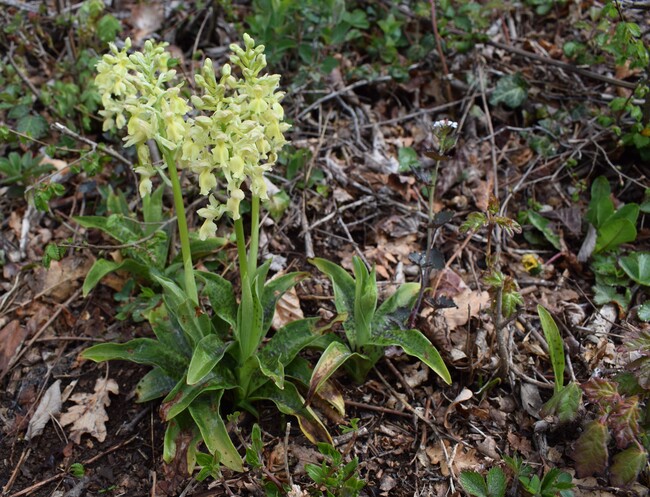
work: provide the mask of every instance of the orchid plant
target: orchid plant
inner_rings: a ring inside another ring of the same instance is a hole
[[[230,438],[223,415],[240,408],[257,415],[254,400],[271,399],[281,412],[296,416],[305,435],[313,441],[332,441],[321,420],[306,404],[295,383],[309,386],[311,371],[307,361],[297,354],[304,348],[314,344],[329,328],[317,328],[318,317],[290,322],[267,340],[276,304],[283,294],[305,277],[306,273],[291,273],[266,281],[271,261],[258,266],[260,203],[268,197],[264,174],[274,166],[278,152],[286,142],[283,134],[288,128],[280,101],[284,94],[278,90],[280,75],[261,74],[266,65],[263,46],[256,46],[252,38],[244,34],[244,47],[232,44],[230,62],[221,68],[219,78],[209,58],[194,79],[201,93],[186,100],[182,84],[175,84],[176,74],[170,67],[171,58],[163,43],[145,42],[143,51],[129,54],[131,44],[128,38],[120,50],[113,44],[97,66],[96,84],[102,94],[104,131],[126,128],[125,145],[137,147],[139,192],[145,200],[152,194],[155,176],[171,187],[182,254],[180,277],[140,264],[136,268],[162,287],[164,305],[149,310],[148,318],[156,338],[136,338],[126,343],[103,343],[84,350],[83,357],[95,361],[122,359],[153,366],[136,387],[140,403],[164,396],[160,411],[167,424],[163,457],[168,462],[185,460],[189,474],[199,465],[203,476],[218,473],[219,465],[242,471],[242,459]],[[194,270],[179,169],[185,170],[189,179],[197,181],[202,195],[208,196],[208,204],[197,212],[204,221],[199,233],[202,240],[215,236],[216,221],[225,215],[234,222],[242,293],[238,298],[231,282],[218,275]],[[343,401],[336,389],[325,387],[318,394],[343,414]],[[251,200],[250,231],[247,238],[240,210],[247,190]],[[83,288],[86,293],[106,274],[118,266],[103,263]],[[225,183],[226,203],[218,201],[215,193],[221,181]],[[164,161],[153,162],[150,146],[157,147]],[[200,452],[202,442],[208,453]]]

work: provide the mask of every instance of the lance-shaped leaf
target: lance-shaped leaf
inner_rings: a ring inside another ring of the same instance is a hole
[[[264,376],[271,379],[279,389],[284,388],[284,366],[292,362],[299,352],[318,339],[328,327],[318,329],[317,324],[320,318],[308,318],[294,321],[278,330],[274,335],[259,351],[257,356],[260,368]],[[252,392],[264,382],[265,378],[254,378],[251,383],[250,392]]]
[[[119,359],[159,367],[168,374],[173,377],[178,377],[182,375],[186,368],[188,363],[187,358],[173,349],[169,349],[156,340],[148,338],[137,338],[125,343],[119,344],[112,343],[98,344],[90,347],[81,353],[82,358],[91,360],[96,362],[100,362]]]
[[[345,324],[345,329],[347,338],[352,350],[357,350],[357,345],[356,334],[354,328],[354,322],[355,282],[351,275],[342,267],[325,259],[316,258],[309,261],[329,277],[332,282],[334,293],[335,306],[339,314],[346,313],[348,317]]]
[[[576,382],[572,382],[554,393],[552,397],[543,405],[540,411],[540,415],[544,417],[550,415],[557,415],[561,423],[569,422],[576,419],[582,398],[582,391]]]
[[[265,334],[270,329],[274,314],[276,305],[279,300],[286,292],[308,276],[310,273],[302,272],[293,272],[278,277],[268,281],[264,287],[261,302],[264,314],[264,323],[263,328]]]
[[[374,266],[370,273],[361,259],[355,256],[353,259],[353,266],[356,279],[355,289],[354,316],[356,336],[356,342],[359,347],[363,347],[369,340],[371,333],[371,325],[377,305],[377,291],[376,274]]]
[[[557,325],[549,312],[542,306],[538,304],[537,310],[548,347],[555,380],[555,392],[557,392],[562,388],[564,381],[565,360],[564,355],[563,341],[558,329]]]
[[[238,309],[237,320],[237,325],[234,329],[237,341],[242,357],[237,358],[241,362],[253,356],[259,345],[263,334],[263,322],[264,316],[262,307],[257,290],[257,284],[249,284],[243,281],[241,302]]]
[[[108,216],[79,216],[73,218],[77,223],[86,228],[99,229],[121,243],[124,244],[137,240],[143,236],[141,228],[138,222],[121,214],[112,214]]]
[[[646,467],[648,460],[648,456],[646,451],[636,443],[625,450],[616,454],[613,458],[612,464],[609,471],[610,475],[610,483],[617,487],[625,487],[637,481],[642,470]]]
[[[163,346],[180,353],[187,358],[188,363],[192,353],[192,348],[186,336],[176,320],[172,318],[164,305],[160,305],[150,310],[146,313],[146,317],[154,333],[161,344]]]
[[[607,426],[599,420],[593,420],[586,424],[583,432],[576,443],[574,449],[573,458],[576,462],[576,470],[579,477],[582,478],[596,474],[604,474],[608,463],[608,453],[607,446],[609,439],[609,434]]]
[[[637,234],[635,225],[627,219],[613,219],[607,221],[605,225],[598,229],[598,234],[594,253],[610,251],[615,249],[622,244],[636,240]]]
[[[114,271],[123,270],[142,277],[148,279],[150,278],[150,271],[147,265],[139,263],[132,259],[126,259],[120,263],[115,262],[104,259],[97,259],[87,274],[82,287],[83,296],[86,297],[90,292],[105,276]]]
[[[332,342],[322,354],[312,373],[307,396],[307,404],[310,404],[314,394],[320,391],[330,377],[349,359],[355,357],[366,359],[364,356],[350,351],[348,347],[344,344],[339,342]]]
[[[211,372],[202,381],[194,385],[187,384],[186,376],[182,378],[164,399],[160,409],[161,416],[167,421],[172,419],[189,407],[190,404],[200,395],[209,392],[231,389],[237,386],[234,376],[230,369],[225,367]]]
[[[189,411],[198,427],[201,433],[204,442],[208,450],[212,454],[218,454],[220,463],[229,468],[239,472],[243,471],[242,459],[231,440],[224,422],[219,411],[221,398],[224,391],[219,391],[213,395],[200,398],[189,406]]]
[[[142,403],[162,397],[168,394],[174,387],[177,383],[177,380],[166,374],[160,367],[156,367],[148,372],[138,383],[135,390],[137,402]]]
[[[211,331],[211,325],[208,316],[202,313],[197,316],[196,312],[198,303],[192,302],[187,296],[183,289],[181,288],[172,280],[163,276],[153,273],[152,276],[164,289],[164,299],[166,306],[172,317],[174,317],[194,346],[205,336]]]
[[[403,309],[410,311],[414,304],[419,291],[420,285],[416,283],[406,283],[399,286],[397,290],[387,299],[380,305],[375,314],[373,326],[380,326],[380,320],[387,316],[391,316],[398,320],[400,316],[394,316],[395,313]],[[404,315],[408,317],[408,312]]]
[[[425,336],[420,331],[413,329],[402,330],[398,329],[378,329],[373,332],[370,341],[370,345],[385,346],[389,346],[394,345],[402,347],[405,353],[416,357],[426,364],[448,384],[451,384],[451,376],[442,358],[437,350]]]
[[[298,355],[287,367],[285,371],[286,376],[294,380],[294,382],[308,388],[311,380],[312,370],[310,362]],[[332,406],[341,416],[345,416],[345,404],[343,396],[340,390],[330,381],[325,381],[318,389],[314,395]]]
[[[197,345],[192,356],[187,373],[187,383],[192,386],[205,378],[223,357],[225,353],[233,342],[224,342],[216,335],[212,334],[203,338]]]
[[[231,282],[220,276],[212,273],[204,272],[196,272],[197,275],[204,280],[204,288],[203,292],[209,299],[213,312],[233,327],[237,325],[237,303],[233,287]]]
[[[610,197],[611,189],[608,181],[605,176],[598,176],[593,182],[591,188],[591,198],[588,210],[585,217],[594,227],[598,228],[604,225],[605,221],[611,217],[614,213],[614,204]]]
[[[284,389],[280,390],[272,382],[267,382],[249,397],[249,400],[271,400],[282,413],[297,417],[301,430],[310,441],[315,444],[320,441],[325,441],[331,444],[332,440],[330,436],[322,422],[310,407],[305,407],[305,401],[292,383],[285,383]]]

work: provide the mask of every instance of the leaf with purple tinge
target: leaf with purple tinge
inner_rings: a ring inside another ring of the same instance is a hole
[[[609,439],[609,434],[608,429],[604,422],[597,420],[593,420],[586,424],[583,432],[575,445],[573,456],[572,456],[576,463],[576,467],[577,475],[582,478],[596,474],[604,474],[607,467],[608,459],[608,453],[607,446]]]

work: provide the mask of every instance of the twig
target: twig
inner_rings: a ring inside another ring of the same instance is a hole
[[[560,61],[539,55],[522,49],[498,42],[490,40],[485,40],[484,43],[536,61],[561,68],[567,71],[575,73],[585,77],[621,87],[634,90],[637,88],[637,84],[606,76]],[[463,32],[455,29],[448,30],[456,34]]]
[[[20,469],[29,456],[31,452],[31,448],[26,448],[28,449],[24,449],[7,483],[3,488],[3,495],[5,495],[10,491],[14,484],[20,470]]]
[[[133,167],[133,164],[126,158],[111,148],[102,144],[99,144],[91,140],[76,133],[68,128],[64,125],[58,122],[51,123],[52,128],[81,142],[91,146],[93,150],[97,149],[113,157],[129,167]]]
[[[430,0],[432,25],[437,49],[440,59],[444,75],[445,89],[448,101],[452,101],[451,89],[449,79],[449,70],[442,46],[437,24],[437,15],[435,1],[437,0]]]
[[[370,84],[384,82],[392,80],[392,77],[388,76],[382,76],[372,80],[361,80],[353,83],[338,90],[332,92],[322,97],[303,110],[296,118],[296,120],[300,120],[311,111],[325,102],[336,97],[346,93],[356,88]]]
[[[13,58],[13,53],[15,48],[12,42],[9,49],[8,58],[10,64],[19,76],[23,82],[27,85],[30,90],[35,96],[39,100],[41,99],[41,95],[39,91],[28,78],[27,78],[16,64]]]
[[[288,458],[289,444],[289,439],[291,427],[291,423],[287,422],[285,431],[284,446],[284,465],[290,487],[293,485],[293,481],[289,466]]]
[[[62,472],[32,485],[8,497],[19,497],[30,494],[49,483],[56,481],[66,476],[69,473]],[[82,462],[83,466],[89,465],[108,454],[113,452],[134,441],[139,435],[137,434],[127,440],[122,442],[93,457]]]
[[[21,351],[17,354],[13,356],[9,364],[9,368],[12,368],[22,357],[25,353],[43,333],[57,318],[64,309],[68,309],[69,305],[80,295],[82,289],[78,288],[62,305],[61,303],[52,315],[47,321],[34,335]],[[48,291],[55,287],[47,289]]]

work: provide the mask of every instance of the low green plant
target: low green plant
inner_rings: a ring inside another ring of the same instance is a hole
[[[647,378],[647,372],[643,373],[643,367],[636,369],[640,364],[647,365],[648,354],[650,341],[647,335],[643,335],[628,345],[635,350],[643,350],[642,360],[629,366],[634,374],[621,374],[612,381],[601,378],[592,378],[582,386],[587,400],[596,407],[596,417],[584,424],[582,433],[575,444],[573,456],[578,476],[583,477],[596,474],[609,475],[609,480],[612,485],[619,487],[627,486],[637,481],[640,474],[647,466],[649,437],[647,412],[644,408],[650,393],[645,382],[645,387],[641,386],[642,378]],[[610,461],[609,455],[614,448],[616,452]]]
[[[318,487],[318,493],[312,493],[312,495],[324,495],[327,497],[357,497],[365,485],[365,481],[359,478],[358,471],[359,462],[358,457],[352,458],[349,462],[345,463],[343,454],[337,450],[334,446],[328,443],[318,443],[318,450],[323,456],[323,462],[319,465],[309,463],[305,465],[305,470],[309,476]]]
[[[564,350],[564,343],[556,323],[551,314],[543,306],[538,305],[537,310],[548,348],[549,354],[554,376],[554,395],[541,407],[541,416],[556,415],[560,423],[570,422],[576,419],[582,399],[581,390],[577,383],[573,381],[565,385],[564,380],[565,363]]]
[[[635,203],[629,203],[615,209],[611,194],[611,188],[607,180],[603,175],[594,180],[591,189],[591,198],[586,216],[596,234],[591,266],[595,276],[594,295],[594,302],[600,305],[610,302],[616,302],[622,310],[627,308],[632,298],[631,280],[635,278],[643,281],[642,267],[634,262],[643,259],[636,255],[619,258],[619,250],[621,245],[635,240],[637,236],[636,224],[641,207]]]
[[[361,259],[355,256],[352,261],[354,278],[344,268],[326,259],[316,258],[311,261],[317,268],[328,276],[333,285],[335,305],[338,313],[344,317],[343,326],[346,340],[333,339],[324,351],[314,369],[310,384],[310,396],[317,392],[332,374],[343,365],[355,381],[362,382],[369,371],[383,355],[385,346],[400,346],[407,354],[417,357],[442,378],[447,384],[451,384],[451,377],[438,351],[419,330],[409,329],[405,326],[412,308],[416,301],[419,290],[418,283],[407,283],[400,285],[394,293],[378,307],[378,294],[375,268],[369,271]]]
[[[533,468],[516,455],[512,457],[504,456],[504,460],[509,468],[514,473],[512,495],[515,495],[516,487],[520,486],[529,495],[533,497],[573,497],[574,494],[572,490],[574,486],[571,475],[556,468],[552,468],[541,477],[534,473]],[[490,469],[485,479],[480,473],[473,471],[462,471],[459,478],[464,490],[470,495],[476,497],[505,497],[508,486],[508,478],[503,470],[498,466]]]
[[[136,146],[140,163],[136,170],[140,177],[139,191],[143,199],[153,195],[153,179],[159,175],[172,190],[182,258],[175,273],[147,266],[147,277],[162,287],[163,304],[146,313],[156,338],[137,338],[128,342],[99,344],[83,351],[82,357],[96,361],[121,359],[154,366],[137,385],[138,400],[143,402],[164,396],[160,412],[167,424],[163,454],[164,461],[185,461],[189,473],[198,465],[211,475],[222,465],[241,472],[242,460],[229,435],[223,416],[236,408],[258,414],[253,402],[264,399],[272,401],[282,413],[296,416],[305,435],[314,442],[331,440],[322,422],[306,404],[296,384],[308,385],[311,371],[307,362],[297,354],[317,341],[328,328],[318,328],[317,318],[294,320],[268,337],[277,300],[304,277],[305,273],[290,273],[267,281],[271,260],[258,266],[260,203],[268,197],[263,175],[275,164],[288,125],[284,123],[278,75],[261,74],[266,64],[263,46],[256,46],[252,38],[244,34],[244,48],[231,44],[230,64],[223,65],[219,80],[208,58],[194,79],[202,94],[191,96],[192,108],[181,92],[181,84],[174,84],[175,72],[169,68],[170,57],[163,44],[145,43],[143,52],[129,53],[129,39],[121,50],[114,45],[98,65],[97,86],[102,93],[104,130],[127,128],[126,146]],[[238,297],[231,282],[219,275],[194,269],[183,195],[177,168],[183,167],[196,179],[202,195],[209,195],[209,205],[197,211],[204,221],[199,233],[201,239],[214,237],[217,220],[225,214],[234,221],[241,291]],[[250,235],[246,237],[241,211],[244,181],[250,181]],[[164,158],[164,165],[152,163],[147,142],[153,139]],[[223,204],[212,194],[221,178],[226,184],[227,203]],[[330,389],[328,400],[341,411],[343,404],[340,395]]]

